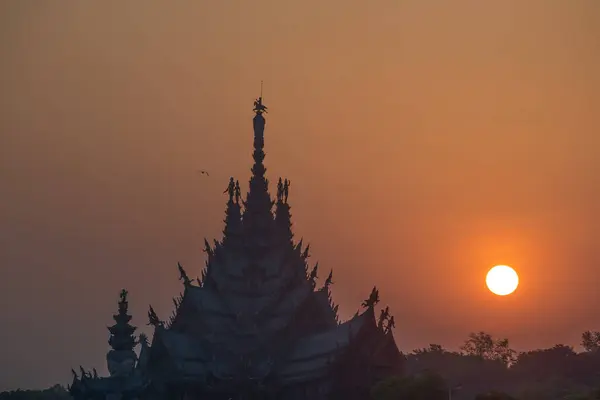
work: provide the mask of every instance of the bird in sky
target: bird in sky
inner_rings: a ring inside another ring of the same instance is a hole
[[[205,170],[199,170],[200,174],[208,176],[210,176],[208,172]]]

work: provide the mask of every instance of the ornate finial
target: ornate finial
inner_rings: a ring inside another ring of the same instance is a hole
[[[388,320],[388,321],[387,325],[385,329],[385,333],[389,333],[394,327],[395,329],[395,321],[393,316],[391,316]]]
[[[128,293],[128,291],[124,289],[122,289],[122,291],[120,293],[120,298],[121,302],[126,302]]]
[[[236,179],[235,186],[235,194],[236,204],[239,204],[240,202],[241,194],[241,190],[238,179],[237,181]]]
[[[232,202],[235,194],[235,181],[233,177],[230,177],[230,179],[228,185],[228,186],[223,193],[225,194],[226,192],[229,196],[229,201]]]
[[[379,293],[376,287],[374,287],[369,297],[369,298],[364,301],[363,300],[362,306],[365,308],[373,308],[379,301]]]
[[[378,320],[378,324],[377,324],[379,328],[383,329],[384,325],[384,323],[388,320],[389,316],[390,318],[389,307],[385,307],[387,308],[381,310],[381,312],[380,316]]]
[[[254,101],[254,107],[253,111],[258,115],[268,112],[267,106],[263,105],[262,101],[263,95],[262,97],[263,89],[263,81],[261,81],[261,86],[260,97]]]
[[[160,320],[152,307],[150,305],[148,315],[149,321],[148,325],[155,326],[153,327],[161,326],[162,324],[162,322]]]
[[[178,279],[182,280],[185,286],[189,286],[191,285],[193,281],[188,277],[182,265],[178,262],[177,266],[180,274],[180,278]]]

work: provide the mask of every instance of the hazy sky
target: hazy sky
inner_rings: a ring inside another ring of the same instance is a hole
[[[246,191],[251,166],[252,102],[265,80],[267,174],[273,183],[280,174],[293,182],[290,195],[296,235],[311,243],[312,261],[334,271],[334,296],[345,318],[353,314],[375,284],[397,320],[396,338],[402,351],[436,342],[455,349],[471,331],[482,330],[508,337],[517,349],[577,343],[583,329],[600,329],[600,111],[600,2],[596,0],[356,0],[80,1],[4,0],[0,6],[0,389],[47,386],[69,380],[71,366],[104,370],[109,326],[121,287],[129,289],[134,322],[146,331],[148,303],[165,319],[172,311],[172,298],[182,290],[175,264],[180,260],[193,277],[204,264],[202,238],[220,237],[226,197],[222,194],[230,174],[240,179]],[[522,282],[516,294],[503,298],[492,296],[483,285],[486,269],[499,262],[516,267]],[[211,178],[198,176],[197,169],[209,169]]]

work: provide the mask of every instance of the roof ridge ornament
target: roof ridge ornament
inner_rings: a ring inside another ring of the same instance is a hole
[[[268,109],[263,103],[263,93],[262,95],[263,89],[263,82],[261,79],[261,86],[260,97],[256,99],[254,103],[254,107],[253,111],[258,115],[260,115],[264,113],[268,113]]]

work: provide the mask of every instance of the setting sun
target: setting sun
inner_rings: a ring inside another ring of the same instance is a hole
[[[496,295],[503,296],[513,293],[519,285],[519,277],[514,269],[505,265],[499,265],[490,269],[486,277],[486,284],[490,291]]]

